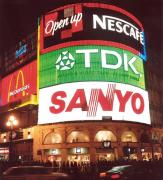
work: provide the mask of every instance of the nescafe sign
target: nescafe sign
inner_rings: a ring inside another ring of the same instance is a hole
[[[41,23],[41,54],[57,49],[70,46],[71,45],[84,45],[88,44],[101,45],[110,45],[128,50],[135,54],[140,56],[142,59],[146,60],[145,38],[144,34],[144,30],[141,24],[137,18],[130,13],[116,6],[98,3],[79,3],[65,6],[57,9],[43,16]]]

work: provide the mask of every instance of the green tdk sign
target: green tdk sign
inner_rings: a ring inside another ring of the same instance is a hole
[[[40,59],[40,88],[42,88],[58,84],[68,83],[70,82],[91,81],[116,82],[121,83],[128,84],[145,89],[144,73],[143,62],[141,58],[123,49],[106,46],[96,46],[92,45],[90,46],[75,46],[61,49],[42,55]]]

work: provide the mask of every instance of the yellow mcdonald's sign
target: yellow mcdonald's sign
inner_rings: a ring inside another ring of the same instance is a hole
[[[19,82],[20,80],[20,76],[21,78],[21,83],[22,87],[26,86],[25,85],[24,76],[24,74],[22,70],[19,70],[17,75],[16,78],[16,84],[13,86],[15,86],[15,90],[11,89],[11,86],[13,82],[13,74],[11,77],[9,85],[8,92],[7,102],[10,102],[10,97],[13,95],[19,93],[17,92],[22,92],[22,96],[25,96],[25,90],[26,88],[22,88],[18,89]]]

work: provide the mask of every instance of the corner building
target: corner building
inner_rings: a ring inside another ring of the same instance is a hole
[[[140,21],[133,15],[127,11],[119,7],[109,4],[86,2],[88,3],[78,3],[61,6],[42,16],[38,30],[37,54],[36,59],[37,65],[37,80],[32,79],[37,85],[33,91],[28,92],[31,86],[23,84],[23,88],[16,85],[16,90],[10,91],[10,96],[22,92],[20,96],[25,96],[29,95],[30,101],[24,100],[23,110],[29,110],[31,114],[35,114],[33,123],[28,117],[29,122],[23,126],[23,140],[30,140],[33,148],[31,151],[31,157],[35,160],[48,161],[65,161],[90,162],[98,160],[107,160],[114,161],[122,158],[129,159],[141,159],[148,160],[152,158],[158,158],[162,157],[162,137],[163,132],[161,128],[152,127],[150,112],[150,105],[148,91],[146,85],[144,67],[147,62],[145,35],[145,31]],[[22,110],[21,101],[20,105],[13,105],[13,111],[16,112]],[[6,143],[1,143],[2,148],[8,147]],[[4,141],[5,131],[2,135]],[[32,101],[32,97],[37,98]],[[30,61],[34,62],[34,58]]]

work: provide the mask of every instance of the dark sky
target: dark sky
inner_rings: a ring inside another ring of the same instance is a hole
[[[93,2],[94,0],[84,1],[86,0],[27,0],[0,0],[0,53],[2,53],[8,49],[25,36],[30,33],[34,31],[37,27],[37,18],[42,14],[48,11],[52,10],[60,5],[73,2]],[[162,54],[163,46],[163,38],[162,34],[163,30],[163,0],[96,0],[96,2],[106,2],[120,7],[125,9],[130,12],[134,15],[141,21],[143,25],[145,30],[147,43],[148,53],[148,57],[151,56],[155,59],[158,58],[163,61],[163,52]]]

